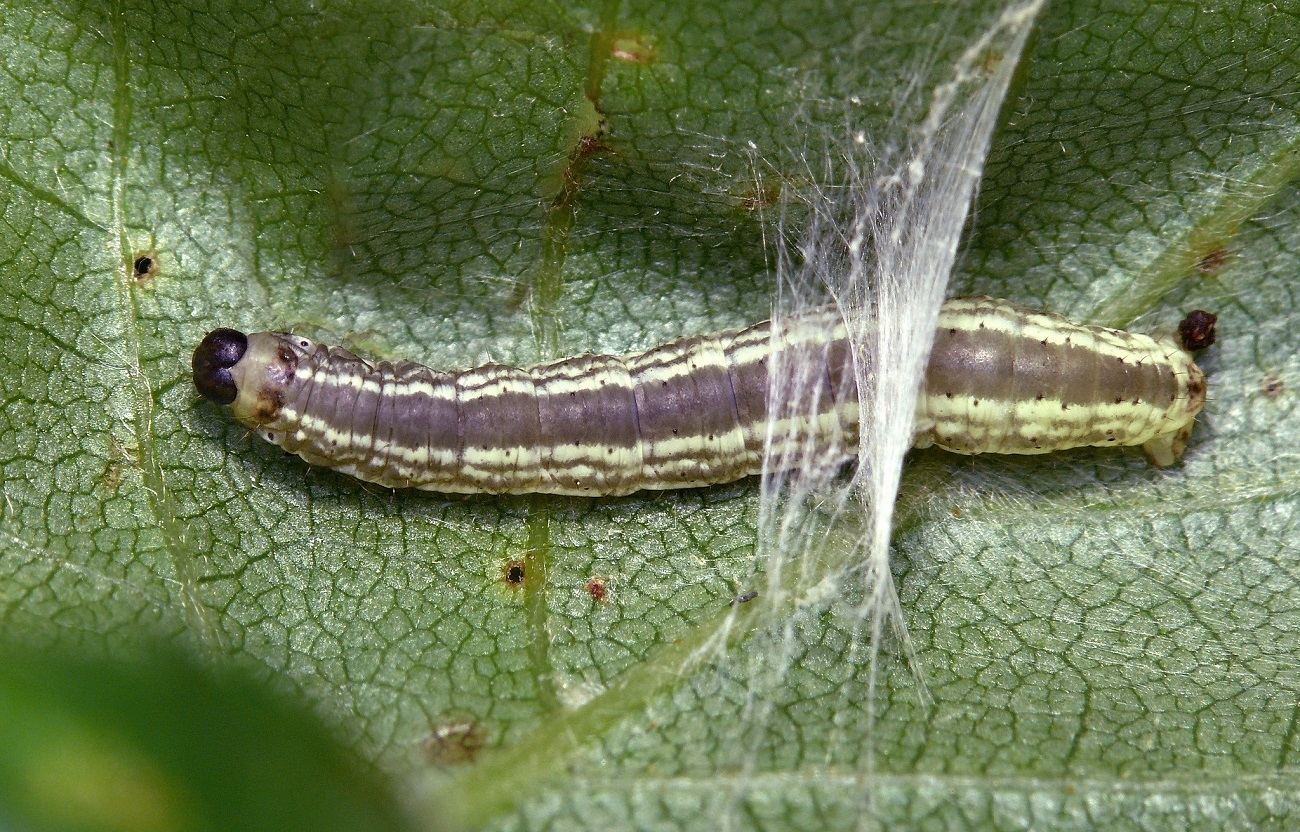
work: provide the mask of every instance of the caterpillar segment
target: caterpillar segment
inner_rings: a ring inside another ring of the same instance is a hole
[[[387,487],[459,493],[547,493],[594,496],[725,483],[760,472],[768,430],[769,365],[800,363],[813,381],[796,402],[785,402],[779,415],[800,420],[793,431],[772,430],[774,444],[802,437],[828,447],[856,450],[858,398],[843,324],[830,313],[815,313],[774,326],[769,322],[712,335],[682,338],[630,356],[582,355],[523,368],[496,364],[443,372],[409,362],[368,362],[347,351],[286,333],[213,330],[193,354],[194,383],[203,396],[230,407],[235,420],[302,459]],[[1188,316],[1179,337],[1164,338],[1077,324],[1005,301],[982,297],[953,299],[944,304],[916,412],[915,447],[935,446],[958,453],[1034,454],[1085,446],[1141,446],[1154,464],[1166,467],[1181,458],[1206,394],[1205,378],[1190,353],[1213,342],[1213,316],[1199,311]]]

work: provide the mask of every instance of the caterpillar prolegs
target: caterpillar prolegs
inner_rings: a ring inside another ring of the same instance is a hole
[[[582,355],[523,368],[494,364],[446,373],[408,362],[368,362],[348,352],[287,333],[214,330],[197,347],[192,360],[195,386],[205,397],[229,406],[236,420],[301,458],[381,485],[466,493],[550,493],[594,496],[709,485],[760,472],[768,413],[768,366],[775,350],[822,363],[810,376],[820,380],[808,400],[818,403],[806,426],[815,436],[837,434],[848,453],[857,448],[858,400],[843,324],[826,312],[774,326],[769,322],[712,335],[683,338],[630,356]],[[1205,377],[1189,353],[1213,343],[1214,315],[1189,313],[1176,340],[1083,325],[1001,300],[979,297],[952,299],[943,306],[916,414],[915,447],[938,446],[961,454],[994,453],[1034,454],[1083,446],[1141,445],[1155,465],[1171,465],[1181,457],[1206,394]]]

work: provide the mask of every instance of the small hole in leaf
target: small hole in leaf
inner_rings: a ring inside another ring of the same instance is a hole
[[[518,587],[522,585],[526,577],[526,573],[524,561],[520,560],[512,560],[506,564],[504,571],[504,576],[506,583],[512,587]]]
[[[142,282],[150,279],[157,273],[157,260],[152,252],[139,252],[133,257],[132,276],[134,280]]]

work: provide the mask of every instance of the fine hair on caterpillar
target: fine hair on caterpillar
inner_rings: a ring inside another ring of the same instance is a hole
[[[860,421],[857,386],[843,323],[833,312],[820,311],[782,322],[673,341],[633,355],[582,355],[523,368],[495,364],[444,373],[410,362],[368,362],[345,350],[286,333],[213,330],[199,344],[192,357],[194,383],[203,396],[230,407],[236,420],[301,458],[383,486],[463,493],[550,493],[588,496],[623,495],[646,489],[690,488],[731,481],[761,472],[768,419],[768,365],[774,357],[814,362],[809,378],[819,379],[789,441],[850,437],[836,445],[854,450]],[[1205,378],[1190,353],[1213,342],[1214,315],[1198,311],[1186,316],[1178,337],[1163,338],[1080,324],[999,299],[957,298],[944,303],[917,405],[913,444],[964,453],[1034,454],[1085,446],[1140,445],[1155,465],[1171,465],[1181,457],[1206,394]]]

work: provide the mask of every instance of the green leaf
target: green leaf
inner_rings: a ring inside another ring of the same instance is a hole
[[[840,99],[878,141],[901,140],[956,57],[985,26],[996,4],[757,2],[603,4],[133,0],[98,3],[14,1],[0,14],[0,255],[8,276],[0,284],[0,615],[9,634],[114,652],[160,635],[213,664],[236,655],[312,705],[357,751],[410,782],[432,781],[475,826],[715,828],[710,815],[771,829],[850,827],[865,808],[885,826],[1179,829],[1293,825],[1297,814],[1300,480],[1295,274],[1300,263],[1300,131],[1296,4],[1056,3],[1042,13],[988,163],[953,292],[994,294],[1133,329],[1168,327],[1189,307],[1220,313],[1221,341],[1205,358],[1213,396],[1184,466],[1156,471],[1132,454],[1096,450],[1020,460],[913,454],[903,483],[895,559],[902,603],[934,704],[922,705],[902,657],[886,650],[877,699],[871,700],[852,598],[774,629],[757,627],[706,666],[687,664],[738,595],[752,588],[756,483],[610,500],[456,498],[380,491],[279,454],[197,398],[188,379],[188,353],[209,327],[292,328],[369,353],[445,366],[623,349],[761,318],[772,294],[764,240],[779,195],[805,185],[844,116]],[[754,669],[784,655],[792,672],[758,685]],[[513,561],[525,566],[521,588],[504,579]]]
[[[52,655],[5,643],[0,650],[0,812],[8,828],[132,832],[163,830],[395,830],[408,828],[380,780],[352,751],[340,747],[314,717],[229,668],[215,674],[174,649],[158,649],[132,660],[87,659],[61,654]]]

